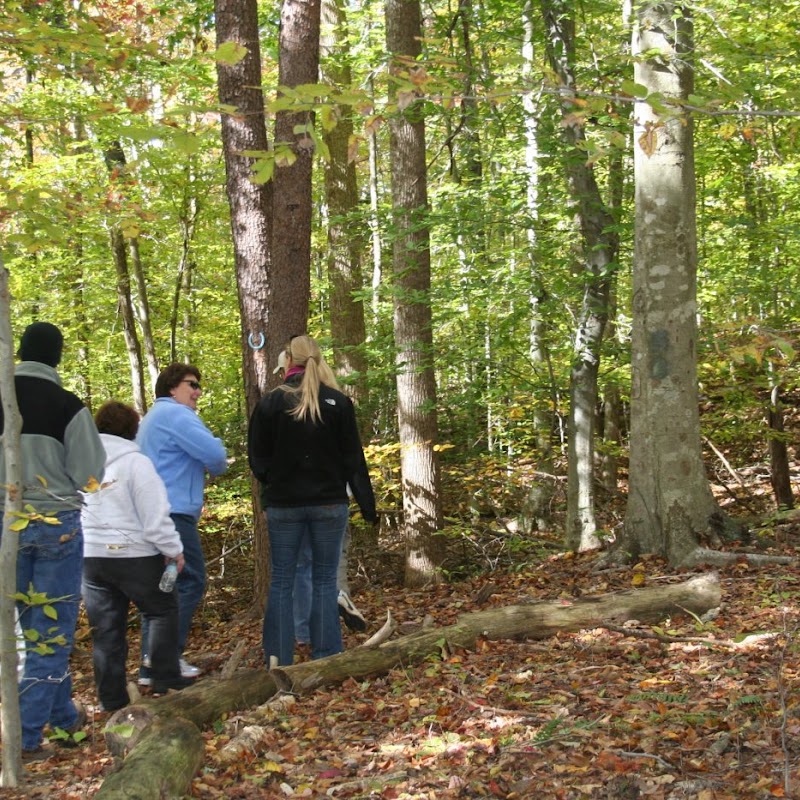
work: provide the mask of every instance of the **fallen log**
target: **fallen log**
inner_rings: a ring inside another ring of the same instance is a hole
[[[718,575],[711,573],[677,584],[642,588],[596,596],[497,608],[464,614],[451,626],[429,628],[370,647],[359,647],[325,659],[277,668],[270,673],[265,670],[240,671],[228,679],[203,678],[196,686],[157,699],[143,700],[136,706],[120,710],[108,721],[107,730],[113,733],[113,747],[123,748],[125,715],[142,719],[139,732],[130,734],[130,752],[118,772],[106,779],[95,797],[99,800],[160,800],[165,797],[179,797],[187,793],[193,776],[181,767],[193,762],[165,745],[155,759],[139,755],[144,747],[149,753],[160,749],[157,743],[164,722],[178,720],[198,730],[229,712],[263,704],[280,690],[301,694],[348,679],[383,674],[399,664],[417,663],[441,649],[443,639],[449,647],[472,648],[479,639],[545,639],[559,632],[570,632],[633,619],[653,623],[685,612],[700,616],[720,604],[721,593]],[[135,796],[124,792],[124,785],[141,787]],[[185,782],[178,784],[178,772]]]
[[[122,768],[105,779],[97,795],[128,800],[147,800],[161,798],[183,797],[202,763],[204,752],[204,741],[197,726],[181,717],[156,718],[141,732],[136,744],[123,763]]]

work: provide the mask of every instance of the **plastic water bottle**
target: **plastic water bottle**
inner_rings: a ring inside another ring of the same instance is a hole
[[[176,584],[178,572],[176,562],[172,561],[167,564],[160,580],[159,589],[164,592],[172,592]]]

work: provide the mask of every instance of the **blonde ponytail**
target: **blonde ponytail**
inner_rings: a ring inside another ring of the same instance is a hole
[[[306,368],[299,387],[291,387],[284,385],[284,390],[298,395],[298,401],[295,407],[289,412],[296,420],[309,420],[314,423],[320,422],[322,418],[319,401],[319,394],[320,384],[323,383],[335,389],[339,388],[335,377],[331,369],[323,359],[320,349],[315,340],[305,334],[293,338],[287,348],[293,365]]]

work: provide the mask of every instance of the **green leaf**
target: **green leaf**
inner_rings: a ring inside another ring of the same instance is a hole
[[[128,738],[132,736],[135,731],[135,727],[130,724],[122,724],[116,725],[106,728],[108,732],[117,734],[124,738]]]
[[[227,41],[220,45],[217,49],[214,55],[215,60],[228,66],[232,66],[238,63],[248,55],[248,49],[239,43],[232,41]]]
[[[43,613],[49,618],[54,620],[58,620],[58,614],[56,610],[53,606],[48,604],[43,606]]]
[[[199,152],[200,148],[200,140],[195,134],[189,133],[178,133],[173,138],[173,144],[178,151],[188,155],[193,155]]]
[[[627,94],[642,99],[648,96],[648,87],[630,80],[624,80],[621,84],[621,90]]]

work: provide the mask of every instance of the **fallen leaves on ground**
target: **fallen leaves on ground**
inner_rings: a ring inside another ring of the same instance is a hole
[[[472,798],[701,798],[705,799],[791,797],[800,793],[800,703],[797,689],[800,664],[800,567],[755,567],[738,563],[721,571],[723,604],[717,617],[707,623],[688,615],[665,621],[652,637],[653,627],[599,628],[537,641],[481,641],[474,650],[451,649],[447,644],[425,662],[303,696],[295,702],[273,702],[256,712],[240,711],[205,730],[206,760],[190,789],[192,798],[373,798],[405,800]],[[389,606],[403,633],[431,619],[437,627],[452,624],[461,613],[483,608],[628,590],[646,577],[646,584],[683,578],[652,557],[631,568],[600,568],[597,554],[556,554],[513,571],[491,570],[471,578],[413,593],[398,588],[396,569],[360,578],[355,600],[372,624],[367,634],[345,634],[347,648],[356,647],[380,626]],[[211,675],[222,668],[239,640],[246,642],[243,666],[261,665],[261,622],[247,610],[249,583],[234,587],[227,576],[212,579],[205,608],[198,617],[187,657]],[[101,737],[106,715],[94,711],[82,747],[59,750],[53,758],[30,766],[25,787],[0,790],[0,798],[36,797],[57,800],[90,799],[114,765]],[[82,628],[74,660],[76,694],[94,709],[90,638]],[[258,736],[231,761],[224,749],[247,726]],[[783,529],[779,552],[795,554],[800,530]],[[355,542],[356,555],[368,560],[370,543]],[[230,573],[248,574],[244,562],[234,570],[228,555]]]

